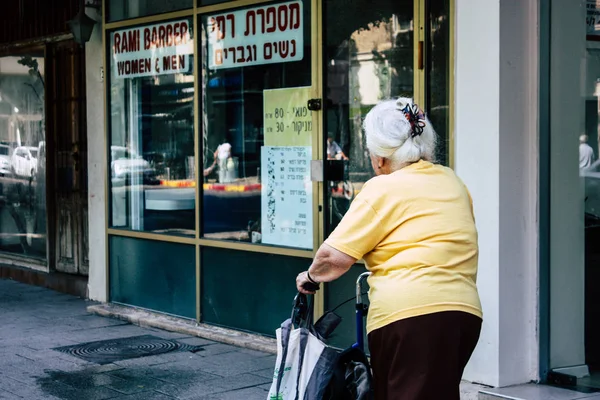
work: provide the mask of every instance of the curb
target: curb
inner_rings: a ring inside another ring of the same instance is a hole
[[[276,340],[262,336],[209,325],[189,320],[177,318],[132,307],[128,307],[106,303],[104,304],[88,306],[87,311],[92,314],[126,321],[138,326],[156,328],[168,331],[194,336],[235,346],[268,353],[273,354],[277,354],[277,347]]]

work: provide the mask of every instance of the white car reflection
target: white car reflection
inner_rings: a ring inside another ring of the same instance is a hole
[[[11,159],[11,163],[12,173],[17,176],[29,178],[32,178],[36,176],[38,165],[38,148],[22,146],[16,148]]]
[[[11,172],[11,167],[10,146],[6,145],[0,145],[0,176],[5,176],[10,174]]]
[[[122,146],[111,146],[111,174],[113,185],[124,184],[129,180],[137,178],[140,179],[140,183],[155,183],[156,177],[155,171],[151,166],[149,162],[145,160],[135,152],[128,149]]]

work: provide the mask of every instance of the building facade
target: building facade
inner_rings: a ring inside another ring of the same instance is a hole
[[[595,286],[597,209],[598,102],[600,7],[595,1],[539,0],[418,0],[386,1],[299,0],[270,2],[259,0],[181,0],[166,2],[147,0],[105,0],[100,9],[86,8],[89,15],[99,20],[84,50],[85,124],[71,130],[87,133],[76,149],[87,154],[77,165],[85,165],[86,228],[75,248],[89,271],[88,295],[91,299],[143,308],[205,323],[269,336],[289,313],[296,275],[307,268],[314,253],[340,219],[371,174],[361,124],[366,112],[381,99],[409,94],[426,110],[439,136],[438,162],[453,167],[472,191],[480,243],[479,287],[485,318],[481,339],[464,376],[468,380],[493,386],[506,386],[534,381],[593,384],[599,351],[595,341],[598,304]],[[354,296],[354,279],[365,267],[359,263],[343,278],[326,286],[316,297],[319,314]],[[6,141],[15,142],[27,132],[49,132],[58,118],[34,113],[16,129],[11,124],[25,108],[13,104],[12,114],[6,111]],[[354,335],[351,303],[338,310],[345,317],[333,344],[346,347]],[[15,237],[35,248],[35,229]],[[43,141],[37,135],[21,141],[28,150]],[[15,213],[4,204],[0,219]],[[3,263],[15,258],[2,247]],[[66,153],[55,147],[55,164]],[[71,204],[53,194],[55,204]],[[27,228],[33,218],[29,213],[22,223]]]

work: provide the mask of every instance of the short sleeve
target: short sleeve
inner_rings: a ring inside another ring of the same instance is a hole
[[[348,211],[345,215],[340,223],[328,238],[325,243],[339,251],[348,255],[356,259],[362,259],[364,255],[368,253],[374,249],[387,234],[383,231],[383,225],[379,216],[370,204],[363,200],[358,196],[352,203]]]

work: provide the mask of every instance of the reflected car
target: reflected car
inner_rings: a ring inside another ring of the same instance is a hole
[[[156,184],[157,182],[155,169],[151,167],[150,163],[135,152],[128,149],[122,146],[111,146],[111,174],[113,185],[117,183],[124,183],[135,177],[141,177],[144,184]]]
[[[32,147],[20,146],[14,150],[11,160],[11,167],[12,173],[16,176],[29,178],[33,178],[37,175],[38,161],[38,147]]]
[[[5,176],[11,174],[11,163],[10,150],[10,146],[6,145],[0,145],[0,176]]]

